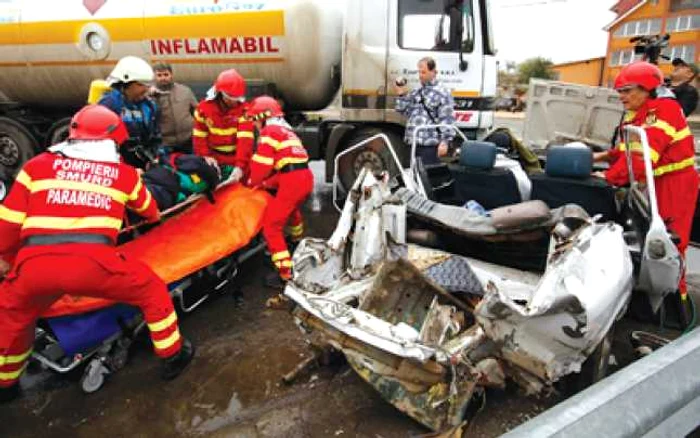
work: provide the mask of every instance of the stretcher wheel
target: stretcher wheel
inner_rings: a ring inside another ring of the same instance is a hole
[[[86,393],[93,393],[99,390],[103,385],[110,370],[103,364],[101,360],[97,359],[92,361],[88,364],[80,381],[81,390]]]

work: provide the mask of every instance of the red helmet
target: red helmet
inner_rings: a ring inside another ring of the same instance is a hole
[[[284,115],[281,107],[277,100],[269,96],[263,95],[252,100],[246,111],[248,117],[254,120],[263,120],[272,117],[280,117]]]
[[[106,107],[101,105],[94,104],[85,106],[74,115],[71,121],[69,129],[69,140],[97,140],[112,139],[119,145],[125,141],[129,136],[128,130],[119,116]]]
[[[229,69],[220,73],[214,84],[215,89],[217,92],[221,92],[232,98],[243,99],[245,98],[246,90],[246,86],[244,78],[234,69]]]
[[[663,75],[661,71],[656,65],[643,61],[638,61],[627,65],[622,68],[615,80],[615,89],[619,89],[632,86],[638,86],[648,91],[653,90],[662,84],[663,80]]]

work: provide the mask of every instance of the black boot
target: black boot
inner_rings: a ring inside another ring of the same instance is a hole
[[[0,388],[0,404],[8,403],[19,397],[20,393],[20,387],[18,383],[16,383],[10,387],[4,388]]]
[[[171,380],[175,378],[188,366],[195,354],[195,349],[191,342],[183,337],[181,349],[178,353],[171,357],[163,360],[163,363],[161,373],[161,378],[164,380]]]
[[[274,289],[281,290],[285,288],[286,282],[282,279],[277,271],[275,271],[266,275],[264,279],[264,285],[269,288]]]

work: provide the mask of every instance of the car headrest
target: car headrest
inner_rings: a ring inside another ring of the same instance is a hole
[[[493,168],[496,160],[497,152],[497,147],[493,142],[473,141],[468,141],[463,144],[460,151],[460,163],[462,166],[476,168],[484,170],[489,170]]]
[[[565,145],[559,145],[548,147],[545,172],[548,176],[557,177],[583,179],[591,177],[593,159],[592,151],[584,144],[579,143],[573,143]]]

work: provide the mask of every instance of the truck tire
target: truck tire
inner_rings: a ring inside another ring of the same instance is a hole
[[[7,117],[0,117],[0,201],[5,197],[12,183],[22,167],[24,163],[34,156],[38,149],[38,143],[26,128],[17,122]]]
[[[46,142],[46,147],[54,145],[67,140],[69,133],[69,129],[71,118],[67,117],[56,121],[49,129]]]
[[[355,181],[363,166],[368,165],[375,171],[388,170],[391,177],[395,177],[399,172],[391,153],[386,149],[385,144],[381,139],[376,139],[363,147],[341,158],[338,164],[338,175],[342,189],[347,192]],[[394,132],[377,128],[362,128],[350,134],[344,143],[343,151],[371,137],[382,133],[386,135],[404,168],[408,166],[409,151],[398,134]]]

